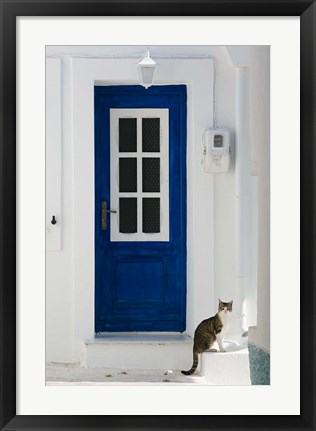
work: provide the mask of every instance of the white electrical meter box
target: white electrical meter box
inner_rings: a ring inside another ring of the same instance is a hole
[[[204,158],[204,171],[207,173],[224,173],[228,171],[230,162],[230,132],[226,129],[209,129],[204,132],[203,136]]]

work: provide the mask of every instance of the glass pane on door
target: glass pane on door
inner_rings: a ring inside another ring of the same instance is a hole
[[[119,152],[137,152],[137,118],[119,118]]]
[[[160,232],[160,198],[143,198],[143,233],[156,233]]]
[[[160,158],[142,158],[142,192],[160,192]]]
[[[137,158],[119,158],[119,192],[137,192]]]
[[[160,152],[160,118],[142,118],[142,152]]]
[[[119,231],[122,233],[137,233],[137,198],[119,198],[119,215],[120,213],[119,222]]]

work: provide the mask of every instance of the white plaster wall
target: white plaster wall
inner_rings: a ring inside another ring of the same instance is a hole
[[[60,249],[56,251],[50,251],[49,232],[47,232],[46,243],[47,250],[46,257],[46,361],[74,362],[74,284],[73,280],[74,264],[73,204],[73,159],[72,140],[71,63],[69,58],[63,57],[60,64],[61,78],[61,106],[57,115],[61,114],[61,166],[51,166],[51,177],[46,177],[46,185],[56,182],[56,175],[61,175],[60,206],[60,218],[57,223],[61,226],[61,234]],[[46,229],[52,230],[52,225],[50,224],[51,214],[46,214]],[[46,133],[54,135],[54,131],[47,127]],[[51,196],[47,193],[46,198],[46,208]],[[47,164],[51,164],[52,160],[48,157]],[[53,201],[50,209],[55,208]]]
[[[234,193],[235,187],[235,72],[234,67],[226,53],[225,47],[217,53],[217,80],[218,86],[217,93],[218,101],[217,105],[218,111],[217,127],[226,127],[231,131],[232,135],[231,161],[230,170],[224,174],[214,175],[214,266],[215,288],[214,295],[216,300],[229,301],[235,298],[235,257],[236,253],[235,242],[236,231],[235,226],[235,197]]]
[[[215,281],[217,296],[224,296],[224,300],[234,299],[235,319],[231,327],[230,333],[239,336],[251,326],[257,323],[257,262],[258,252],[257,248],[258,192],[257,178],[251,175],[251,160],[249,87],[250,47],[246,46],[228,46],[223,48],[225,56],[220,65],[227,64],[220,73],[220,77],[226,82],[225,88],[221,88],[221,95],[227,103],[223,103],[221,116],[227,124],[232,124],[232,166],[228,174],[215,176],[215,199],[214,203],[215,219]],[[238,165],[236,165],[236,153],[239,158]],[[241,319],[243,313],[245,317]]]
[[[250,52],[250,130],[252,157],[252,173],[258,176],[258,300],[257,325],[250,330],[249,335],[249,342],[253,343],[266,351],[270,352],[270,56],[269,47],[262,46],[260,47],[251,47]]]
[[[93,88],[95,81],[105,84],[138,84],[136,60],[95,58],[99,56],[141,54],[146,47],[47,47],[47,55],[61,58],[62,67],[62,248],[60,252],[47,252],[47,320],[46,327],[47,361],[79,362],[83,338],[92,338],[94,334],[94,153],[93,110]],[[213,69],[211,60],[165,60],[159,60],[155,80],[157,84],[188,83],[188,151],[187,156],[188,206],[188,229],[187,234],[188,258],[187,331],[192,336],[197,323],[216,312],[218,296],[224,300],[233,298],[235,285],[235,263],[236,259],[235,238],[234,162],[228,174],[214,176],[203,172],[201,163],[202,153],[202,132],[212,126],[212,87]],[[153,58],[157,55],[214,55],[217,60],[217,112],[218,126],[229,127],[234,133],[235,115],[235,71],[224,47],[158,47],[149,47]],[[73,55],[89,56],[89,58],[74,58]]]

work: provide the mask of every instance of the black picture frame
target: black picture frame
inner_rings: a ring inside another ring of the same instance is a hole
[[[185,0],[136,0],[68,0],[62,1],[0,0],[1,50],[0,54],[1,78],[0,90],[1,98],[1,148],[0,160],[1,206],[0,231],[1,313],[0,416],[1,430],[86,430],[102,429],[107,430],[161,430],[196,430],[200,429],[219,430],[315,430],[315,336],[315,277],[314,273],[315,251],[315,182],[316,78],[315,60],[316,54],[316,1],[298,0],[198,0],[189,2]],[[301,126],[300,138],[301,226],[301,381],[300,387],[301,411],[300,416],[145,416],[28,416],[16,415],[16,212],[16,16],[120,16],[300,16],[300,34],[301,112],[300,116]]]

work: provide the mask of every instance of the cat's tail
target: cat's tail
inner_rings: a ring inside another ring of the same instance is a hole
[[[189,375],[193,374],[196,370],[198,365],[198,354],[197,352],[193,352],[193,364],[190,370],[186,371],[182,370],[181,373],[185,375]]]

